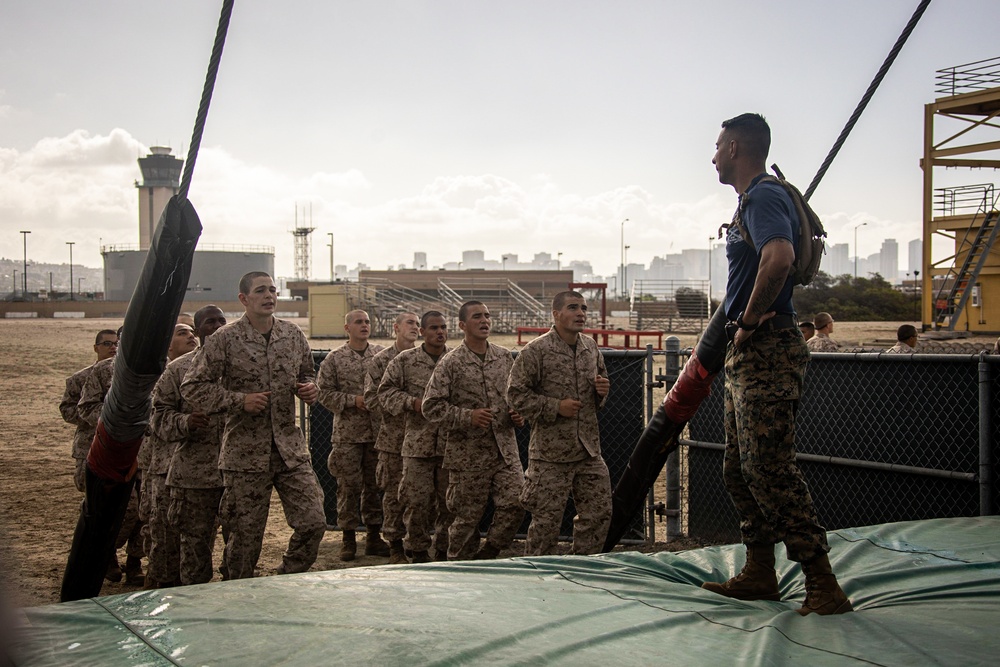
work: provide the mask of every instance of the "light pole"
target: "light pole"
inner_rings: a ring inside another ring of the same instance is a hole
[[[73,246],[76,242],[65,242],[69,246],[70,258],[70,301],[74,300],[73,287]]]
[[[713,248],[712,244],[713,238],[711,235],[708,239],[709,243],[708,248],[708,278],[709,282],[708,291],[708,316],[712,315],[712,271],[712,256]]]
[[[858,277],[858,239],[857,241],[858,227],[865,226],[869,223],[863,222],[855,225],[854,230],[855,259],[854,266],[855,269],[854,274],[855,282]]]
[[[624,245],[623,264],[623,284],[622,286],[626,300],[628,297],[628,292],[629,288],[627,278],[627,252],[629,248],[630,250],[631,245]]]
[[[22,296],[27,299],[27,270],[26,247],[26,236],[32,232],[20,230],[23,238],[23,245],[24,249],[22,282],[23,280]]]
[[[78,283],[77,293],[79,294],[82,293],[82,277],[81,277],[77,279]]]
[[[624,231],[624,224],[630,220],[627,218],[621,222],[621,262],[619,275],[623,276],[622,277],[622,283],[621,288],[624,289],[625,254]],[[618,292],[620,297],[622,295],[621,291]]]
[[[919,278],[920,270],[914,270],[914,292],[915,296],[914,303],[914,316],[915,321],[919,321],[921,318],[919,311],[920,293],[918,292],[919,286]]]
[[[508,255],[502,255],[502,270],[505,271],[506,269],[506,262],[508,258]]]
[[[557,270],[561,270],[561,257],[563,253],[561,252],[557,252]]]
[[[327,233],[330,241],[328,245],[330,249],[330,275],[331,283],[335,281],[334,249],[334,242],[333,233]]]

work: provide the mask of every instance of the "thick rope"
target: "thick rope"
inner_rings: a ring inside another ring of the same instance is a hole
[[[803,197],[808,200],[816,189],[834,159],[874,94],[910,35],[932,0],[922,0],[912,16],[868,88],[866,92],[812,181],[804,193]]]
[[[191,180],[207,117],[226,37],[235,0],[224,0],[223,6],[200,104],[198,111],[186,162],[178,195],[182,206],[187,199]]]

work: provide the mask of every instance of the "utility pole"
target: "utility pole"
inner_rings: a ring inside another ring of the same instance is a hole
[[[334,237],[333,233],[327,233],[330,241],[328,245],[330,249],[330,276],[331,282],[335,282],[335,276],[334,253]]]
[[[26,241],[27,235],[32,232],[22,230],[21,232],[23,239],[24,257],[22,280],[23,281],[22,296],[27,299],[27,270]]]
[[[69,246],[70,258],[70,301],[74,300],[73,287],[73,246],[76,242],[65,242]]]

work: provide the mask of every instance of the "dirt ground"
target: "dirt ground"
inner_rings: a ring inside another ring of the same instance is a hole
[[[93,340],[98,329],[119,327],[120,320],[0,319],[0,469],[0,593],[14,607],[43,605],[58,602],[58,592],[82,498],[72,483],[74,465],[70,455],[73,427],[61,420],[57,407],[65,387],[65,378],[94,361]],[[273,575],[290,534],[275,493],[258,570],[262,576]],[[894,340],[897,323],[837,323],[834,339],[849,344]],[[340,532],[330,531],[323,541],[315,570],[385,564],[386,558],[360,556],[350,565],[339,562]],[[643,551],[681,550],[702,546],[697,540],[683,538],[664,543],[664,527],[659,523],[656,544],[639,549]],[[314,349],[330,349],[343,343],[336,340],[311,340]],[[102,595],[126,592],[134,589],[106,582]],[[516,336],[494,337],[497,344],[515,347]],[[523,554],[523,544],[517,543],[502,556]],[[694,336],[681,336],[682,346],[694,345]],[[983,345],[992,345],[992,339],[965,339]],[[306,320],[295,320],[305,329]]]

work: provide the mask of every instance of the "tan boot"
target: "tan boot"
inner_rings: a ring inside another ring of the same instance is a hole
[[[411,563],[427,563],[431,562],[431,560],[427,550],[416,550],[412,552]]]
[[[388,544],[382,540],[379,533],[381,526],[377,525],[372,525],[367,528],[365,547],[365,556],[380,556],[385,557],[390,555],[390,548]]]
[[[345,530],[343,532],[343,542],[339,557],[341,561],[347,562],[355,560],[357,548],[356,539],[356,534],[354,530]]]
[[[778,601],[782,597],[778,588],[775,568],[774,545],[762,544],[746,544],[747,553],[746,562],[740,573],[723,583],[709,582],[702,583],[701,587],[712,592],[732,598],[746,601],[761,600],[769,600]]]
[[[105,576],[105,579],[114,583],[119,583],[122,579],[122,571],[116,554],[113,553],[109,561]]]
[[[847,613],[853,611],[853,606],[840,586],[832,570],[827,554],[823,553],[809,561],[801,563],[802,569],[805,576],[806,597],[801,608],[796,610],[799,614],[804,616],[809,614],[828,615]]]
[[[496,559],[500,552],[500,548],[495,546],[491,542],[486,541],[476,554],[474,558],[476,560],[489,560]]]
[[[395,540],[389,543],[389,564],[405,564],[409,562],[405,554],[404,544],[402,540]]]

